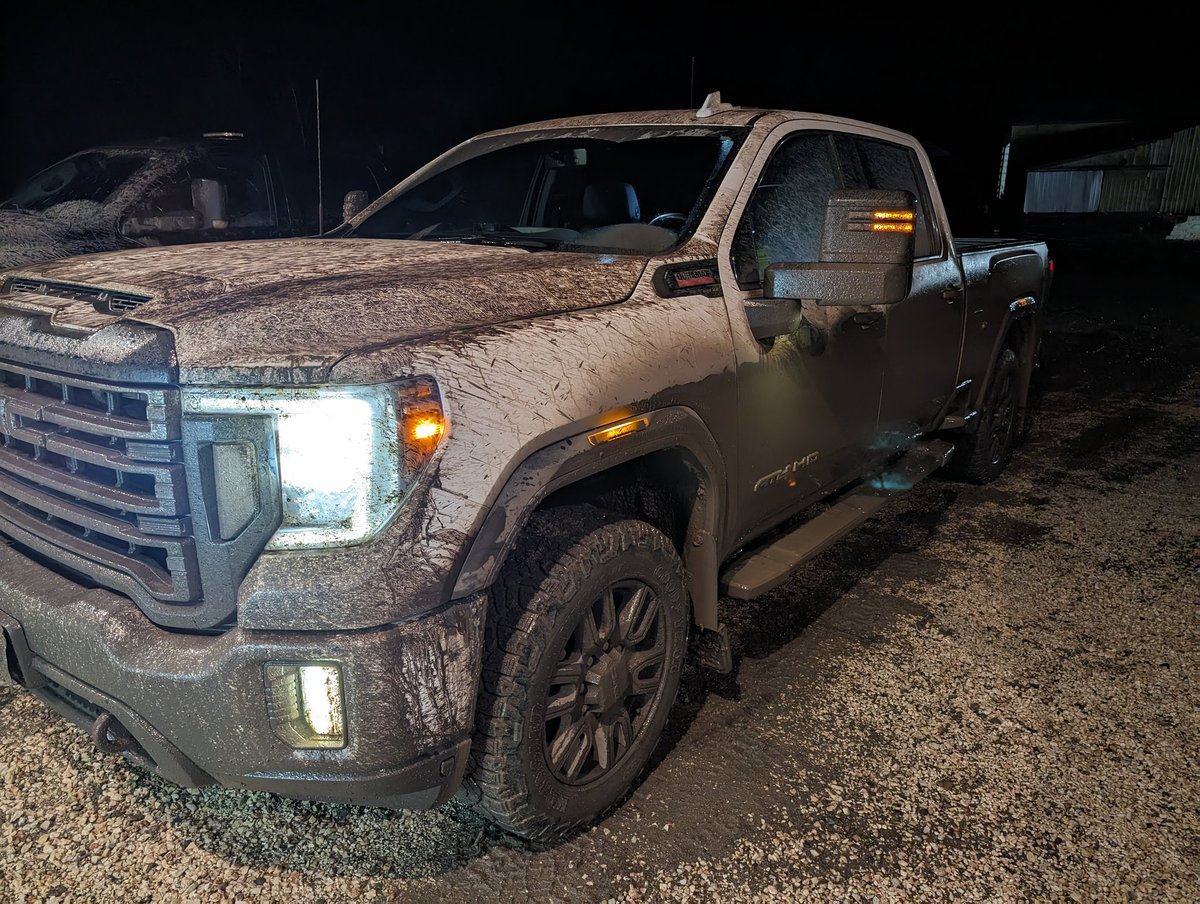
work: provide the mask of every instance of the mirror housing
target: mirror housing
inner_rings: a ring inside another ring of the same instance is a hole
[[[813,299],[821,306],[890,304],[900,301],[907,295],[911,273],[910,268],[900,265],[864,263],[779,263],[767,268],[764,280],[764,296],[773,299]]]
[[[748,322],[755,339],[762,341],[794,332],[799,329],[803,321],[803,313],[799,302],[781,297],[780,299],[752,300],[746,303],[745,308]]]
[[[770,265],[764,273],[764,297],[780,299],[811,299],[822,305],[863,305],[896,303],[907,295],[911,278],[915,200],[911,192],[884,190],[834,190],[828,197],[819,263],[782,262]]]
[[[366,208],[370,204],[369,193],[365,190],[351,190],[346,193],[343,200],[342,209],[342,221],[345,222],[356,216]]]

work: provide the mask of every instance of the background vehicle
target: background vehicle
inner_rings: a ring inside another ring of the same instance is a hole
[[[158,141],[91,148],[67,158],[21,184],[0,207],[0,268],[88,253],[144,246],[309,235],[318,233],[318,181],[315,160],[250,143],[236,133],[215,133],[197,141]],[[357,190],[377,198],[388,180],[381,164],[361,154],[337,151],[324,162],[326,182],[325,229],[340,224],[345,192]]]
[[[0,295],[0,614],[11,676],[90,730],[101,749],[121,751],[180,784],[257,788],[302,797],[401,807],[433,807],[459,790],[507,830],[553,838],[598,816],[622,796],[648,762],[674,698],[690,635],[704,664],[726,670],[733,664],[717,601],[758,595],[950,457],[968,479],[988,481],[1003,469],[1020,426],[1049,276],[1043,243],[954,241],[926,157],[913,137],[861,123],[810,114],[732,108],[711,97],[703,109],[554,120],[469,140],[408,178],[329,239],[150,249],[57,262],[7,274]]]

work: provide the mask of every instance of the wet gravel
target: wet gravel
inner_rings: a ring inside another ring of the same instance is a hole
[[[399,813],[293,802],[258,793],[179,790],[95,752],[85,737],[26,694],[0,691],[0,901],[156,902],[409,900],[762,901],[803,898],[1200,900],[1200,480],[1200,353],[1195,259],[1176,254],[1179,277],[1130,316],[1118,303],[1128,286],[1146,287],[1136,266],[1162,274],[1158,259],[1113,265],[1108,282],[1093,275],[1103,260],[1075,252],[1080,275],[1073,284],[1059,255],[1059,282],[1031,432],[1008,473],[988,488],[927,481],[771,594],[749,605],[726,604],[739,662],[734,676],[711,676],[690,669],[659,762],[636,792],[606,821],[566,844],[537,851],[505,839],[454,805],[432,813]]]

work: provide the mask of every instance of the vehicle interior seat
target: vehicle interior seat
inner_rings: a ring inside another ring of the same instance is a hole
[[[677,235],[673,230],[641,223],[641,210],[636,191],[632,185],[619,179],[606,179],[591,183],[584,190],[581,209],[584,225],[575,244],[626,249],[638,252],[655,253],[670,247],[675,243]]]
[[[585,229],[612,225],[619,223],[635,223],[641,220],[640,206],[636,192],[632,185],[618,179],[607,179],[587,185],[583,194],[581,214]]]

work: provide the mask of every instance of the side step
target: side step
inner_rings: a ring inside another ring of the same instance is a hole
[[[883,507],[891,496],[908,490],[947,462],[953,450],[952,444],[938,439],[917,444],[884,471],[858,485],[824,512],[787,533],[735,559],[720,575],[721,593],[737,599],[752,599],[781,585],[791,572],[808,560],[826,549]]]

